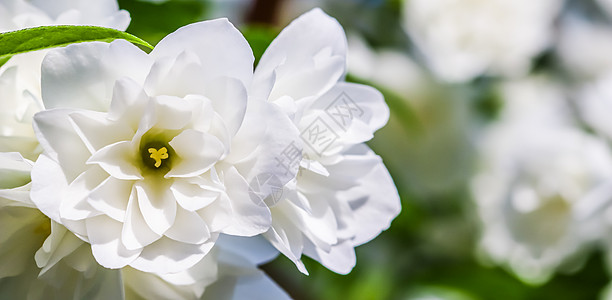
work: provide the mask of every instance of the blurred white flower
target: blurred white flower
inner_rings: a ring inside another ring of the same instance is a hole
[[[532,59],[550,45],[552,37],[552,24],[562,4],[560,0],[523,1],[509,0],[412,0],[406,2],[404,9],[404,27],[420,50],[430,68],[442,79],[454,82],[468,81],[482,74],[508,76],[522,75],[529,71]]]
[[[611,69],[612,69],[612,58],[610,54],[612,51],[612,29],[604,23],[596,23],[577,16],[569,16],[562,19],[560,28],[559,41],[556,51],[561,63],[572,77],[582,80],[591,80]]]
[[[574,267],[585,257],[582,252],[591,243],[600,237],[601,231],[592,226],[598,221],[591,216],[604,204],[600,189],[612,178],[612,159],[605,142],[578,129],[570,118],[570,110],[564,101],[561,89],[545,77],[534,77],[504,84],[502,91],[505,107],[500,119],[485,132],[480,145],[481,163],[479,172],[474,180],[472,189],[483,226],[481,247],[486,257],[495,263],[507,266],[523,280],[533,283],[545,282],[554,272],[563,267]]]
[[[210,251],[219,233],[251,236],[267,231],[271,221],[270,210],[250,197],[248,184],[259,174],[273,174],[283,184],[295,176],[296,167],[289,170],[277,166],[274,159],[295,136],[289,119],[272,105],[261,101],[247,101],[246,87],[251,84],[253,56],[247,41],[227,20],[219,19],[185,26],[164,38],[149,55],[125,41],[79,44],[50,51],[42,65],[42,94],[46,110],[34,115],[34,129],[44,151],[35,164],[32,173],[32,199],[41,211],[92,245],[93,255],[103,267],[120,268],[128,265],[143,272],[175,273],[193,266]]]
[[[389,168],[396,171],[394,181],[401,186],[406,186],[424,198],[437,194],[449,192],[463,187],[469,179],[465,174],[471,172],[474,154],[472,137],[473,133],[473,123],[471,118],[469,95],[465,91],[437,81],[427,72],[413,61],[407,53],[389,49],[371,49],[357,35],[349,35],[348,71],[351,75],[385,89],[385,94],[395,96],[396,110],[392,113],[388,124],[377,133],[376,148],[380,155],[384,157]]]
[[[303,153],[296,149],[296,144],[287,144],[284,152],[277,157],[278,163],[287,166],[300,165],[300,171],[297,178],[267,200],[272,212],[272,227],[264,235],[279,251],[295,262],[301,272],[307,272],[300,259],[303,253],[310,256],[335,272],[348,273],[355,264],[354,247],[369,241],[389,226],[392,219],[399,213],[400,205],[398,194],[392,180],[380,158],[363,143],[371,139],[375,131],[385,125],[389,116],[389,111],[381,94],[372,87],[343,82],[346,69],[346,37],[339,23],[317,8],[298,18],[285,28],[267,49],[257,67],[250,92],[255,99],[265,99],[281,107],[293,121],[303,144]]]
[[[40,89],[40,68],[44,55],[49,51],[44,50],[35,52],[20,54],[13,57],[5,64],[0,67],[0,104],[3,108],[0,112],[0,151],[7,152],[16,151],[22,153],[26,158],[35,159],[40,152],[31,124],[33,114],[43,108]],[[130,22],[129,12],[119,9],[116,0],[94,0],[57,1],[39,0],[30,1],[18,0],[0,1],[0,32],[16,30],[31,27],[47,25],[95,25],[125,30]]]

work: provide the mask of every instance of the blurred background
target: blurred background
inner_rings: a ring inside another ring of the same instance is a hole
[[[338,275],[305,257],[310,276],[302,275],[288,259],[280,257],[262,268],[296,299],[612,299],[609,292],[612,248],[612,160],[609,147],[612,136],[612,1],[608,0],[188,0],[119,0],[120,7],[131,12],[132,22],[127,31],[154,44],[180,26],[210,18],[227,17],[243,32],[258,58],[281,29],[302,13],[319,6],[343,25],[348,36],[349,56],[347,80],[374,86],[383,93],[392,113],[389,122],[369,144],[383,159],[396,184],[402,200],[402,211],[390,228],[374,240],[357,248],[357,265],[349,275]]]

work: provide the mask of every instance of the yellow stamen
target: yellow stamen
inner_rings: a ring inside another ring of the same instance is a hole
[[[155,161],[155,167],[158,168],[161,166],[162,161],[160,160],[169,158],[166,147],[162,147],[162,148],[158,150],[154,148],[149,148],[147,152],[151,153],[150,158],[154,159]]]

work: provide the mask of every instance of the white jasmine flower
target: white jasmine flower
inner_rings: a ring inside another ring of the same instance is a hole
[[[92,245],[93,256],[105,268],[120,268],[128,265],[140,271],[162,274],[180,272],[194,265],[208,253],[220,233],[251,236],[267,231],[271,221],[270,210],[250,197],[248,184],[261,174],[272,174],[283,184],[295,175],[295,168],[287,170],[277,166],[274,159],[296,135],[287,117],[273,106],[261,101],[247,101],[246,87],[251,84],[253,57],[249,44],[227,20],[221,19],[188,25],[166,36],[149,55],[126,41],[80,44],[50,51],[42,65],[42,90],[45,109],[34,116],[34,129],[44,151],[32,170],[32,199],[41,211]]]
[[[221,238],[212,252],[190,269],[182,272],[170,274],[156,274],[142,272],[129,267],[117,270],[103,268],[94,259],[90,246],[61,225],[44,216],[29,200],[29,174],[32,164],[16,153],[0,153],[0,226],[0,298],[5,299],[167,299],[231,299],[244,299],[244,295],[269,299],[288,299],[287,295],[256,267],[274,258],[279,253],[262,238],[244,239],[228,236]]]
[[[513,0],[412,0],[405,3],[404,10],[404,27],[421,51],[433,72],[443,79],[454,82],[468,81],[482,74],[509,76],[523,75],[529,71],[532,59],[550,45],[553,22],[563,2],[558,0],[544,0],[535,2],[526,0],[519,1]]]
[[[335,272],[348,273],[355,264],[354,247],[369,241],[389,226],[392,219],[399,213],[400,205],[395,186],[380,158],[362,143],[372,138],[374,132],[387,122],[389,112],[381,94],[372,87],[343,82],[346,66],[346,37],[339,23],[316,8],[298,18],[283,30],[267,49],[257,67],[251,89],[252,96],[258,99],[265,99],[282,107],[299,131],[304,146],[302,154],[294,149],[294,144],[287,144],[284,152],[277,157],[278,163],[285,166],[300,165],[300,172],[296,180],[285,186],[281,193],[267,199],[272,215],[272,227],[264,235],[279,251],[294,261],[302,272],[306,271],[300,259],[302,254],[310,256]]]
[[[44,55],[49,51],[44,50],[16,55],[0,68],[0,104],[3,108],[0,112],[0,151],[7,152],[18,151],[28,159],[35,159],[40,152],[38,144],[31,127],[33,114],[44,108],[41,100],[40,83],[40,68]],[[59,1],[37,0],[32,1],[16,0],[0,1],[0,32],[4,32],[38,26],[49,25],[95,25],[125,30],[130,22],[128,11],[119,10],[116,0],[95,0]]]
[[[601,195],[612,175],[612,159],[605,142],[578,130],[569,118],[569,109],[563,101],[563,95],[559,88],[544,78],[530,78],[505,85],[503,91],[506,106],[500,120],[489,128],[481,141],[481,168],[473,183],[473,191],[483,225],[481,248],[489,259],[496,263],[507,266],[525,281],[536,283],[545,282],[556,270],[581,261],[583,252],[589,244],[599,238],[600,230],[593,230],[593,224],[599,222],[592,217],[605,203]]]

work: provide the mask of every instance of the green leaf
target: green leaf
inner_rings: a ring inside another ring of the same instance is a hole
[[[12,56],[13,55],[8,55],[0,57],[0,67],[6,63]]]
[[[12,55],[49,48],[65,46],[75,43],[97,41],[110,42],[117,39],[123,39],[138,45],[153,49],[151,45],[145,41],[137,37],[125,32],[109,28],[93,26],[83,26],[61,25],[59,26],[44,26],[24,29],[22,30],[0,33],[0,63]]]

